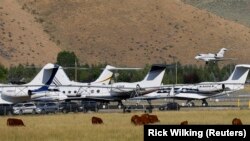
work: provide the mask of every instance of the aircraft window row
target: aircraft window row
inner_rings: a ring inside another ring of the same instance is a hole
[[[175,88],[174,90],[175,94],[177,92],[181,92],[179,91],[184,92],[196,92],[199,90],[197,89],[186,88],[178,89],[180,88]],[[172,90],[170,89],[163,89],[161,90],[160,90],[156,93],[168,93]]]
[[[99,88],[97,91],[96,89],[96,93],[100,93],[100,92]],[[94,93],[94,90],[91,90],[91,93]]]
[[[159,90],[164,90],[162,91],[167,90],[171,90],[171,88],[163,88]]]
[[[169,93],[171,91],[169,90],[161,90],[156,93]]]
[[[170,92],[172,88],[164,88],[160,90],[156,93],[169,93]],[[174,92],[178,92],[180,89],[181,88],[174,88]]]
[[[65,94],[67,92],[63,91],[61,92]],[[73,91],[73,93],[77,93],[77,91]],[[72,91],[68,91],[69,95],[71,92]]]
[[[96,93],[100,93],[100,92],[99,88],[97,91],[96,89]],[[67,91],[62,91],[63,94],[67,93],[65,92]],[[77,92],[78,91],[74,91],[72,92],[76,94]],[[91,93],[94,93],[94,90],[91,90]],[[70,92],[72,91],[68,91],[68,94],[72,93]]]
[[[199,86],[202,87],[214,87],[214,85],[201,85],[203,86]]]
[[[59,89],[48,89],[48,91],[59,91]]]
[[[197,92],[198,90],[199,89],[194,89],[184,88],[183,87],[182,92]]]
[[[159,89],[162,90],[171,90],[173,88],[161,88],[163,89]],[[174,88],[174,90],[179,90],[181,88]]]

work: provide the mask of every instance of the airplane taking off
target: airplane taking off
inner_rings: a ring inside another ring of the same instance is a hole
[[[228,59],[224,58],[224,54],[226,50],[227,52],[227,49],[225,48],[221,48],[221,50],[216,54],[209,53],[207,54],[200,54],[195,57],[196,60],[199,60],[207,62],[205,63],[208,64],[208,62],[213,61],[215,63],[216,61],[231,60],[233,59],[227,58]]]
[[[190,101],[195,100],[202,100],[202,106],[208,106],[206,99],[210,98],[229,94],[239,90],[244,89],[244,85],[246,81],[249,72],[250,66],[250,65],[246,64],[238,64],[240,65],[236,65],[234,71],[226,81],[216,82],[204,82],[196,84],[190,84],[184,85],[186,84],[163,85],[161,89],[159,91],[148,94],[140,97],[132,98],[132,100],[149,100],[147,101],[158,99],[164,99],[169,98],[183,100],[187,100],[187,101],[186,105],[190,106],[194,106],[193,102]]]
[[[28,101],[41,97],[45,95],[48,90],[49,92],[49,87],[53,80],[58,70],[59,66],[54,64],[50,64],[50,63],[46,65],[42,68],[42,69],[35,77],[30,83],[25,84],[21,85],[3,84],[0,85],[0,104],[9,104],[21,102]],[[51,97],[53,95],[52,93]]]
[[[68,78],[65,73],[63,73],[59,68],[59,71],[58,76],[55,76],[55,81],[58,85],[54,87],[58,89],[69,98],[65,99],[68,100],[75,100],[79,99],[84,100],[92,100],[99,101],[102,103],[106,104],[110,102],[111,101],[116,101],[120,104],[117,105],[122,105],[122,100],[137,96],[142,95],[155,91],[160,88],[159,87],[163,78],[165,71],[166,65],[152,65],[151,69],[150,70],[146,76],[142,81],[130,83],[126,82],[119,82],[111,84],[105,85],[104,84],[98,82],[104,82],[101,80],[107,80],[107,78],[111,78],[110,75],[101,75],[95,82],[91,83],[82,83],[76,82],[72,83]],[[114,67],[113,68],[109,68],[114,70],[119,69]],[[61,85],[59,84],[63,82],[67,85]],[[66,81],[65,77],[66,78],[68,79],[67,83]],[[110,72],[106,74],[111,74],[111,70]],[[105,78],[106,79],[101,79],[101,78]],[[101,81],[96,81],[99,80]]]

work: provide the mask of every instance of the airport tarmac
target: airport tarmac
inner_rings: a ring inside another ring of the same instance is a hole
[[[181,107],[180,106],[180,111],[188,111],[215,110],[234,110],[249,109],[250,111],[250,98],[249,96],[245,97],[242,97],[242,94],[238,94],[234,95],[217,98],[209,99],[207,99],[208,104],[210,104],[206,107],[203,107],[201,104],[201,100],[193,100],[192,102],[196,103],[194,107],[185,106],[185,100],[181,100],[165,99],[156,100],[152,101],[153,111],[159,111],[159,106],[160,106],[169,102],[177,102]],[[126,106],[130,106],[134,107],[137,105],[141,108],[136,109],[132,109],[131,112],[144,112],[146,111],[146,107],[150,106],[149,105],[147,101],[125,101],[124,104]],[[97,112],[106,112],[110,113],[115,112],[122,113],[123,111],[123,109],[118,109],[117,107],[117,103],[110,103],[107,109],[101,109]],[[169,110],[164,110],[166,111],[161,111],[164,112],[169,112]],[[244,94],[246,95],[250,95],[250,94]]]
[[[179,111],[200,111],[217,110],[241,110],[245,109],[243,110],[249,109],[250,111],[250,108],[246,106],[243,106],[239,107],[235,105],[212,105],[207,107],[199,106],[190,107],[186,106],[181,106]],[[111,108],[109,109],[99,109],[98,113],[124,113],[124,110],[122,109],[115,108]],[[131,112],[147,112],[149,111],[145,108],[147,107],[142,107],[144,108],[132,109],[128,112],[130,113]],[[151,105],[155,108],[153,108],[152,112],[157,111],[159,112],[160,110],[157,108],[161,105]],[[167,112],[176,111],[178,110],[165,110],[163,111],[160,112]],[[134,105],[126,105],[129,106],[136,106]],[[127,113],[126,111],[125,113]]]

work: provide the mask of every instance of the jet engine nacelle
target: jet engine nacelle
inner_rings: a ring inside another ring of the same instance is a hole
[[[199,85],[197,89],[198,89],[199,92],[214,92],[223,91],[225,89],[225,85],[223,84],[211,84],[207,85]]]
[[[45,97],[47,94],[44,92],[37,93],[33,94],[32,92],[28,92],[29,95],[32,100],[35,99],[42,97]]]
[[[32,100],[63,100],[67,99],[67,96],[60,92],[56,92],[50,91],[51,92],[45,91],[47,92],[39,92],[31,94],[30,97]]]
[[[112,90],[111,91],[115,93],[129,92],[133,90],[135,90],[137,85],[135,84],[128,83],[124,82],[119,82],[112,85]],[[129,88],[131,89],[128,89]]]
[[[2,88],[1,94],[5,96],[12,97],[27,97],[28,96],[27,93],[28,92],[27,89],[26,89],[22,87],[23,88],[15,87],[4,87],[6,88]]]

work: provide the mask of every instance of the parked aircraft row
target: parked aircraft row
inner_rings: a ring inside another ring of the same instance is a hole
[[[209,105],[206,101],[207,98],[228,94],[238,90],[243,89],[250,67],[250,65],[244,64],[236,65],[234,70],[228,80],[220,82],[204,82],[197,84],[188,85],[184,84],[172,85],[161,85],[166,67],[165,65],[152,65],[150,70],[142,81],[129,83],[127,82],[119,82],[110,84],[110,81],[113,74],[114,67],[108,65],[101,74],[97,80],[91,83],[83,83],[71,81],[64,72],[62,67],[54,64],[46,64],[44,67],[30,83],[22,85],[6,85],[2,84],[0,87],[0,103],[16,103],[25,101],[36,100],[54,99],[55,100],[92,100],[99,101],[103,103],[107,103],[111,101],[117,101],[122,106],[122,100],[133,99],[137,99],[148,100],[150,105],[151,100],[163,98],[170,98],[187,100],[187,104],[192,105],[194,104],[190,100],[196,99],[203,100],[202,104],[205,106]]]
[[[116,69],[115,67],[107,66],[103,72],[100,76],[95,82],[89,83],[82,83],[70,81],[69,79],[63,70],[64,69],[59,69],[59,70],[54,79],[55,80],[56,80],[53,86],[54,87],[60,89],[60,91],[68,97],[67,100],[78,100],[76,99],[92,100],[99,101],[103,103],[108,103],[111,101],[115,101],[119,103],[120,104],[117,105],[122,106],[122,100],[129,99],[129,98],[138,96],[150,93],[159,89],[162,80],[164,75],[166,66],[164,65],[152,65],[151,69],[142,81],[130,83],[126,82],[119,82],[111,84],[109,84],[110,81],[113,73],[111,70],[112,68],[112,70]],[[119,69],[121,68],[116,68]],[[65,85],[60,85],[63,84]]]
[[[204,106],[208,106],[206,99],[219,96],[226,95],[239,90],[244,89],[244,85],[248,75],[250,67],[250,65],[244,64],[238,64],[240,65],[236,65],[234,70],[230,76],[226,81],[216,82],[204,82],[196,84],[187,84],[167,85],[163,85],[160,90],[157,91],[143,96],[133,98],[131,99],[137,100],[141,99],[148,100],[161,99],[170,98],[183,100],[187,100],[187,105],[191,106],[195,106],[193,102],[190,101],[195,100],[202,100],[202,105]]]
[[[54,64],[48,64],[43,67],[43,68],[36,76],[31,82],[23,85],[1,84],[0,87],[0,96],[1,94],[0,102],[1,104],[8,103],[16,103],[31,100],[33,95],[47,92],[49,89],[50,84],[52,83],[57,72],[59,68],[59,66]]]
[[[35,100],[39,100],[49,98],[61,100],[84,99],[91,99],[103,101],[117,101],[121,104],[121,100],[135,96],[149,93],[155,91],[160,85],[166,68],[162,65],[153,65],[151,69],[147,75],[146,75],[145,79],[139,82],[131,83],[124,83],[120,82],[118,83],[108,84],[110,80],[113,73],[110,70],[115,68],[111,66],[107,66],[103,72],[97,80],[91,83],[82,83],[70,81],[61,67],[57,65],[51,64],[47,64],[30,83],[22,85],[1,85],[1,103],[16,103],[24,101]]]

